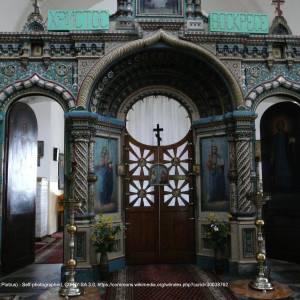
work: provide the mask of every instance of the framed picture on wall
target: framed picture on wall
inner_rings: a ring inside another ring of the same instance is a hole
[[[95,172],[97,179],[95,191],[96,195],[95,199],[95,213],[117,213],[119,208],[119,179],[117,173],[119,162],[119,143],[117,138],[109,137],[97,137],[95,147]]]
[[[63,190],[64,188],[64,155],[63,153],[59,153],[58,162],[58,189]]]
[[[38,148],[37,152],[38,156],[37,162],[37,166],[40,166],[40,160],[44,155],[44,141],[38,141],[37,144]]]
[[[137,14],[140,15],[164,15],[169,16],[167,15],[173,16],[171,15],[182,16],[183,14],[183,1],[181,0],[138,0],[137,3]]]
[[[201,176],[201,211],[229,211],[229,196],[228,167],[228,145],[227,138],[223,136],[218,137],[202,138],[201,137],[200,142]]]

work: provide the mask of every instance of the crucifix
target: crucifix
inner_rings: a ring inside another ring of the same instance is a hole
[[[283,5],[285,2],[285,0],[272,0],[272,4],[277,6],[276,7],[277,16],[282,16],[283,14],[283,10],[282,12],[281,5]]]
[[[33,1],[34,13],[39,14],[40,13],[39,6],[39,2],[38,4],[39,0],[31,0]]]
[[[157,145],[160,146],[160,141],[161,143],[162,139],[160,135],[160,132],[163,131],[163,128],[160,128],[159,124],[157,124],[157,127],[152,130],[157,133],[155,135],[157,139]]]

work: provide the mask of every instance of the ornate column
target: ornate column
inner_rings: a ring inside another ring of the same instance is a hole
[[[95,138],[95,134],[96,130],[94,128],[92,131],[91,129],[91,134],[89,144],[89,151],[88,158],[89,156],[88,173],[88,200],[89,198],[88,205],[88,212],[90,216],[93,216],[94,214],[95,193],[95,183],[97,180],[97,176],[95,175],[94,162],[94,158]]]
[[[89,219],[93,214],[93,200],[94,202],[93,191],[95,181],[94,174],[94,152],[94,141],[95,131],[94,124],[97,119],[97,115],[83,110],[76,110],[71,112],[67,113],[68,124],[72,146],[72,162],[76,162],[76,171],[74,175],[74,200],[81,203],[81,217]]]
[[[228,175],[229,183],[229,187],[230,207],[230,211],[233,216],[237,213],[238,202],[237,201],[237,179],[236,158],[236,154],[235,133],[235,129],[234,124],[230,118],[228,123],[227,121],[227,135],[228,139],[229,157],[229,171]]]
[[[96,126],[98,115],[84,110],[78,107],[76,110],[66,113],[66,117],[70,149],[70,157],[68,163],[69,169],[71,164],[75,167],[72,175],[73,181],[72,191],[67,186],[68,197],[73,196],[74,200],[82,205],[76,212],[74,223],[76,227],[76,235],[74,241],[74,258],[77,264],[76,272],[80,278],[80,273],[84,274],[93,281],[93,275],[91,249],[91,230],[94,220],[94,199],[95,195],[94,188],[96,179],[94,172],[94,150]],[[70,250],[66,245],[70,242],[67,232],[65,232],[65,238],[64,242],[65,246],[65,259],[70,256]],[[67,215],[67,219],[71,216]]]
[[[232,217],[231,222],[231,247],[230,270],[235,273],[242,274],[252,272],[256,265],[255,262],[255,229],[254,220],[255,210],[249,196],[252,189],[252,176],[255,171],[253,147],[254,145],[254,128],[255,113],[251,111],[242,110],[227,114],[227,130],[229,146],[229,171],[231,210]]]
[[[255,170],[254,163],[253,144],[254,146],[254,121],[256,117],[254,113],[249,111],[239,111],[235,112],[234,111],[235,125],[236,158],[237,184],[237,194],[238,198],[237,207],[237,212],[236,212],[238,216],[253,216],[255,212],[253,205],[249,197],[249,193],[251,192],[251,173]]]

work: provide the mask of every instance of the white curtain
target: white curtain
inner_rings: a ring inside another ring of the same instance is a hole
[[[157,145],[157,139],[153,130],[158,125],[164,130],[160,133],[162,140],[160,145],[169,145],[180,141],[188,132],[191,126],[191,121],[185,108],[177,101],[164,96],[149,96],[135,103],[127,115],[127,120],[126,127],[131,136],[143,144],[152,145]]]

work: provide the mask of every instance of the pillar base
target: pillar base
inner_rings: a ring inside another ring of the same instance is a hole
[[[98,288],[85,288],[84,290],[84,294],[80,296],[76,297],[76,300],[89,300],[100,299],[100,293]],[[38,300],[61,300],[62,298],[63,297],[59,296],[59,288],[52,288],[41,294],[38,298]]]
[[[277,299],[288,299],[292,296],[293,292],[287,285],[281,284],[277,282],[272,282],[274,286],[274,290],[265,292],[255,290],[250,288],[249,286],[250,280],[239,280],[231,283],[229,288],[230,288],[233,293],[238,297],[244,297],[248,299],[262,299],[266,300]]]
[[[253,277],[256,275],[257,271],[257,262],[250,263],[250,262],[245,263],[237,262],[229,262],[229,273],[233,275],[245,276],[249,277]]]

